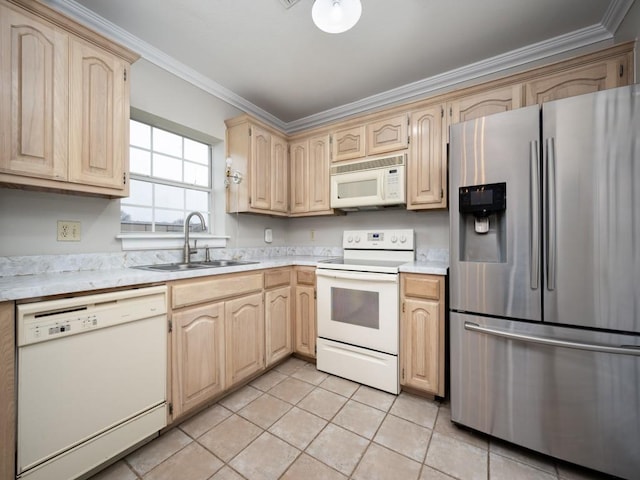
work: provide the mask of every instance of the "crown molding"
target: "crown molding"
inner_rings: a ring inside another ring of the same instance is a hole
[[[47,4],[117,42],[138,53],[146,60],[247,113],[288,134],[316,127],[351,116],[363,113],[389,105],[425,97],[434,92],[453,87],[464,82],[525,65],[552,56],[611,39],[635,0],[614,0],[605,13],[601,23],[518,49],[371,96],[350,103],[289,122],[283,121],[200,73],[96,14],[73,0],[42,0]]]

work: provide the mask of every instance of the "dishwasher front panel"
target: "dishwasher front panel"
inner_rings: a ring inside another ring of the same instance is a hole
[[[149,426],[149,420],[142,421],[149,432],[137,432],[139,441],[165,426],[167,339],[166,290],[161,287],[163,309],[149,308],[148,319],[138,312],[145,300],[138,289],[136,299],[128,304],[126,297],[115,301],[105,296],[105,302],[98,305],[101,310],[96,316],[98,327],[79,333],[65,334],[61,337],[18,346],[18,474],[31,469],[87,442],[105,435],[105,433],[161,407],[164,414],[152,416],[162,423]],[[65,329],[73,322],[73,315],[91,316],[97,304],[79,310],[72,305],[66,309],[62,300],[58,309],[50,313],[36,314],[32,316],[45,324],[48,333],[52,319]],[[80,467],[82,473],[94,464]],[[123,450],[132,445],[123,445]]]

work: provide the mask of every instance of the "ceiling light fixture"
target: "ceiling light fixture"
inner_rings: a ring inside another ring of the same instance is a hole
[[[341,33],[346,31],[353,27],[358,21],[361,15],[362,7],[360,0],[315,0],[312,10],[312,17],[316,26],[323,31],[329,33]]]

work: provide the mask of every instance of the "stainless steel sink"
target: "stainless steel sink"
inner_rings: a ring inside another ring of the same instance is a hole
[[[215,268],[254,264],[260,263],[257,261],[223,260],[211,260],[209,261],[198,261],[187,263],[180,263],[160,264],[137,266],[133,267],[135,268],[147,270],[166,271],[186,271],[196,269]]]

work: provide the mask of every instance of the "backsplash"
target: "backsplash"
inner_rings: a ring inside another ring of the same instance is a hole
[[[158,250],[156,251],[134,251],[111,253],[17,256],[0,257],[0,277],[62,272],[106,270],[124,268],[141,265],[157,264],[178,262],[182,261],[182,252],[178,250]],[[265,247],[228,249],[210,249],[212,259],[225,259],[248,260],[253,259],[296,256],[331,257],[342,257],[342,247],[290,246]],[[449,253],[447,249],[434,248],[416,251],[416,260],[422,262],[440,262],[449,263]],[[204,252],[201,248],[194,260],[204,260]]]

